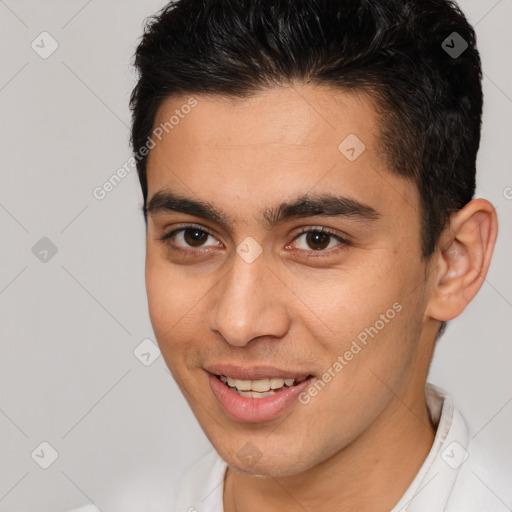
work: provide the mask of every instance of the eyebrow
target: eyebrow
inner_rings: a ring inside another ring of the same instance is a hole
[[[329,194],[303,194],[293,200],[284,202],[265,209],[260,212],[260,217],[265,225],[270,228],[274,227],[291,219],[314,216],[337,217],[345,217],[361,221],[377,221],[381,215],[372,207],[351,198]],[[177,195],[168,190],[161,190],[153,195],[147,206],[143,210],[145,216],[166,212],[179,212],[202,218],[216,223],[227,230],[236,223],[236,219],[227,214],[220,209],[208,202]]]

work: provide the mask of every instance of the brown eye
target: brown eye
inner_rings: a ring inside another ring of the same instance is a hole
[[[216,240],[215,236],[205,229],[194,225],[185,225],[181,227],[163,235],[159,240],[164,242],[170,249],[177,251],[186,251],[188,247],[189,249],[223,245]],[[208,238],[211,238],[213,242],[207,245]]]
[[[192,247],[200,247],[208,238],[209,234],[201,230],[193,228],[187,228],[182,230],[183,234],[183,238],[186,243]]]
[[[330,249],[344,248],[345,246],[349,245],[349,241],[338,234],[330,231],[325,228],[318,228],[314,229],[303,229],[295,239],[295,243],[296,247],[309,253],[316,252],[329,252]],[[300,238],[303,238],[303,241],[299,243]]]
[[[318,250],[325,249],[329,244],[329,242],[332,237],[331,235],[326,234],[314,231],[311,231],[306,234],[306,241],[309,247],[314,250]]]

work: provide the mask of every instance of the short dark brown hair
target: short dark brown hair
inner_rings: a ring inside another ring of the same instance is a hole
[[[392,171],[413,180],[418,187],[420,199],[422,253],[426,259],[432,254],[449,217],[473,198],[475,187],[476,157],[479,145],[482,107],[481,66],[474,31],[456,4],[447,0],[178,0],[169,4],[146,22],[145,31],[135,54],[135,66],[140,76],[131,96],[132,124],[131,141],[134,152],[145,145],[152,132],[156,113],[163,100],[174,95],[201,93],[245,97],[266,88],[300,82],[329,85],[343,90],[369,92],[379,105],[379,118],[381,122],[381,144]],[[146,157],[137,159],[137,168],[146,207],[147,196]]]

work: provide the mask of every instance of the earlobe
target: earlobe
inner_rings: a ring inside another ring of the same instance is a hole
[[[474,297],[482,285],[488,270],[497,235],[497,218],[495,209],[491,203],[483,199],[476,199],[471,201],[463,208],[454,214],[440,240],[438,252],[435,256],[438,267],[432,293],[426,311],[427,316],[438,321],[448,321],[459,315]]]

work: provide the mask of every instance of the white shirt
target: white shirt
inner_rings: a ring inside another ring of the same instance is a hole
[[[496,466],[479,444],[479,438],[470,439],[469,429],[459,411],[455,409],[450,396],[439,388],[431,384],[427,384],[425,393],[427,406],[433,423],[437,428],[433,445],[421,468],[407,490],[390,512],[496,512],[512,510],[512,478],[505,487],[503,469]],[[176,506],[173,512],[224,512],[223,503],[223,484],[227,465],[213,449],[189,468],[182,480]]]
[[[390,512],[504,512],[512,510],[512,479],[510,461],[507,461],[507,468],[502,467],[503,462],[497,462],[501,458],[493,456],[487,446],[481,442],[484,436],[473,436],[461,414],[454,407],[451,397],[441,389],[431,384],[427,384],[425,393],[427,406],[433,425],[437,428],[433,445],[421,468],[407,490]],[[223,503],[223,486],[227,465],[213,449],[187,469],[182,479],[174,507],[158,509],[164,512],[224,512]],[[97,507],[89,505],[69,512],[97,512]]]

